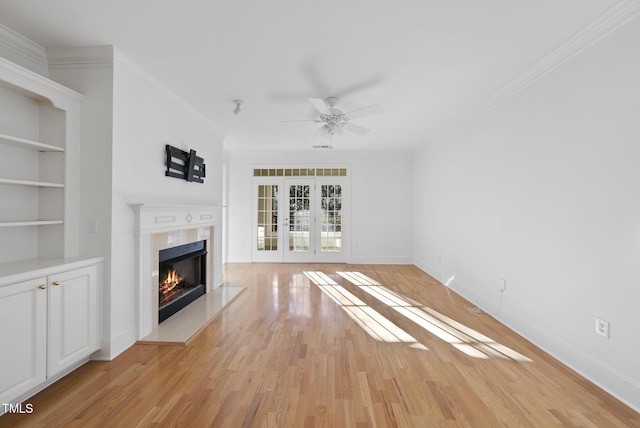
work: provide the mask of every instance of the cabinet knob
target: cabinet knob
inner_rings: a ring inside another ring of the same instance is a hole
[[[43,284],[44,285],[40,285],[38,288],[43,290],[47,288],[47,286]]]
[[[52,285],[53,284],[55,286],[59,286],[60,284],[60,282],[58,281],[53,281]]]

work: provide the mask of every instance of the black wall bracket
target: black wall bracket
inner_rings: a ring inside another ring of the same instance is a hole
[[[197,156],[195,150],[191,150],[187,152],[169,145],[165,145],[166,157],[166,170],[165,175],[171,177],[179,178],[191,182],[204,183],[205,169],[204,159]]]

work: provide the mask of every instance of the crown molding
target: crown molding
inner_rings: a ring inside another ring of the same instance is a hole
[[[221,138],[226,136],[227,132],[160,83],[156,78],[136,64],[116,47],[110,46],[98,46],[94,47],[56,48],[47,49],[50,69],[81,68],[112,68],[126,73],[134,79],[187,115],[213,132]]]
[[[46,52],[43,47],[5,26],[0,23],[0,55],[30,70],[48,78],[48,66]]]
[[[75,68],[109,68],[113,67],[114,48],[111,46],[96,46],[92,47],[66,47],[48,48],[46,51],[50,69]]]
[[[535,64],[510,82],[493,93],[482,102],[471,109],[453,118],[433,133],[431,138],[448,133],[452,128],[466,125],[485,116],[515,95],[580,53],[621,27],[640,13],[640,0],[620,0],[619,2],[556,48]]]
[[[116,48],[114,48],[114,66],[118,69],[124,71],[139,82],[143,84],[149,89],[181,111],[216,134],[222,139],[226,136],[227,132],[170,90],[149,73],[133,62],[129,58]]]

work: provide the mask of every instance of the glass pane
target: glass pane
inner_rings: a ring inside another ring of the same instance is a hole
[[[342,190],[340,185],[321,185],[321,251],[326,252],[342,252],[342,238],[341,234],[342,230],[341,219],[341,202]]]
[[[278,243],[278,187],[277,185],[258,185],[258,198],[257,205],[258,209],[257,222],[257,250],[262,251],[276,251]]]
[[[308,252],[310,249],[310,198],[310,185],[290,185],[289,214],[289,250],[296,252]]]

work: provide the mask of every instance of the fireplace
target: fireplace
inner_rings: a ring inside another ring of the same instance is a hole
[[[158,310],[158,322],[161,323],[206,293],[207,251],[206,239],[160,250],[158,256],[159,263]]]
[[[142,340],[159,327],[159,251],[166,249],[203,240],[206,241],[206,277],[204,281],[206,293],[209,293],[222,285],[224,281],[222,263],[222,241],[221,226],[223,214],[221,206],[205,205],[201,206],[166,204],[142,204],[131,204],[135,214],[136,257],[138,278],[137,297],[138,308],[137,315],[138,319],[136,336],[137,340]],[[172,324],[172,319],[168,319],[162,325]]]

